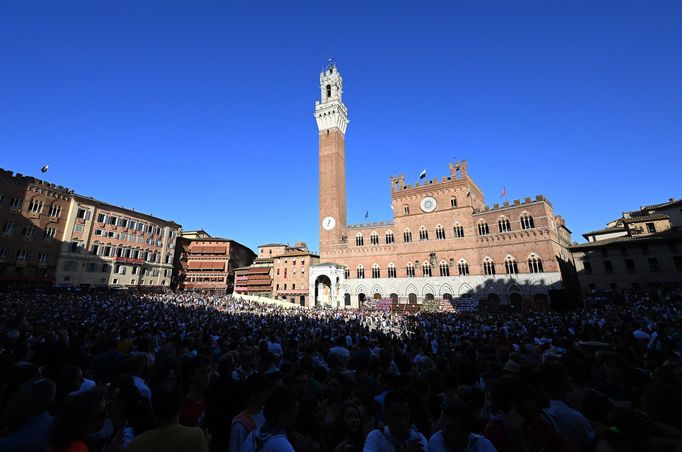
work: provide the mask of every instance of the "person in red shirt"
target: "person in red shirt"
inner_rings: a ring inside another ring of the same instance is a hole
[[[189,390],[183,400],[180,408],[179,419],[180,424],[187,427],[197,427],[205,409],[204,393],[209,384],[210,378],[210,363],[208,359],[201,356],[190,358],[186,370],[186,374],[189,381]]]

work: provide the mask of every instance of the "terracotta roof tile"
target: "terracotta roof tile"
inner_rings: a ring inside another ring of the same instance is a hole
[[[621,221],[626,224],[631,223],[661,220],[669,219],[669,216],[664,214],[651,214],[653,215],[648,215],[636,216],[628,218],[625,218]]]

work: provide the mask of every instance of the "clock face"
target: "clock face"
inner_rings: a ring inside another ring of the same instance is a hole
[[[329,231],[333,229],[334,228],[336,223],[335,219],[331,216],[328,216],[323,219],[322,226],[325,230]]]
[[[428,196],[424,198],[423,198],[420,203],[420,208],[425,212],[431,212],[435,210],[437,205],[436,200],[432,197]]]

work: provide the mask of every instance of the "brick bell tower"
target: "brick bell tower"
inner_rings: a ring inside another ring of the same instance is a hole
[[[329,252],[336,248],[344,247],[347,239],[346,190],[345,165],[345,132],[349,122],[347,110],[342,100],[342,78],[333,62],[331,62],[320,76],[321,101],[316,101],[315,110],[315,116],[319,132],[319,204],[320,256],[322,261],[329,257]]]

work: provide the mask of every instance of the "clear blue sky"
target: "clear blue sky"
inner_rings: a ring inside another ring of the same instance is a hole
[[[262,243],[306,240],[312,249],[318,249],[317,131],[313,115],[321,67],[333,55],[344,78],[344,98],[351,119],[346,138],[349,222],[377,221],[391,219],[389,175],[404,172],[411,183],[425,167],[430,178],[447,176],[449,160],[465,158],[489,205],[498,201],[504,185],[509,199],[545,193],[574,232],[574,239],[628,210],[682,196],[682,30],[682,1],[497,1],[443,2],[161,1],[34,1],[0,0],[0,167],[39,177],[42,165],[49,163],[48,180],[101,199],[179,222],[187,229],[203,228],[216,235],[235,239],[253,248]]]

